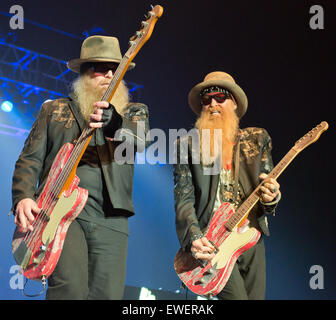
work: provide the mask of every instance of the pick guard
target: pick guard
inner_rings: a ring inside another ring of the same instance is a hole
[[[249,228],[242,233],[235,232],[231,232],[224,242],[219,246],[219,250],[211,261],[211,264],[216,266],[216,269],[220,269],[225,267],[230,260],[234,253],[240,249],[245,245],[255,238],[256,234],[258,231],[254,228]]]
[[[45,246],[53,240],[56,233],[57,228],[59,225],[63,217],[65,217],[68,212],[72,209],[76,202],[78,193],[78,189],[74,189],[74,191],[67,197],[65,197],[63,193],[57,202],[53,210],[53,212],[43,232],[42,237],[42,242]]]

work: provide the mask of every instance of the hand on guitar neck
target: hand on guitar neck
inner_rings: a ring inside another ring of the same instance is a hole
[[[268,178],[268,174],[262,173],[259,177],[262,181],[263,185],[260,188],[260,198],[263,203],[269,203],[276,199],[276,198],[280,193],[280,185],[276,180],[272,178]]]
[[[32,231],[33,230],[33,226],[32,225],[35,218],[34,219],[34,214],[38,214],[41,210],[37,205],[35,201],[29,198],[24,198],[26,199],[23,199],[17,204],[15,212],[15,219],[14,221],[16,225],[20,228],[25,229],[27,228]]]
[[[101,128],[104,126],[106,126],[111,119],[112,112],[111,112],[109,103],[106,101],[99,101],[94,104],[94,112],[90,115],[90,119],[89,126],[92,128]]]

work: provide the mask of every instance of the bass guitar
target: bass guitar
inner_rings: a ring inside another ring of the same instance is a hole
[[[21,266],[23,275],[28,279],[41,280],[45,283],[45,279],[49,277],[53,271],[59,259],[63,246],[67,231],[71,223],[79,214],[85,205],[88,197],[88,193],[85,189],[78,187],[79,179],[76,175],[76,171],[78,164],[88,145],[95,129],[91,128],[88,125],[83,131],[75,144],[67,143],[61,148],[55,158],[48,176],[45,186],[36,201],[38,206],[41,210],[35,217],[33,224],[33,231],[21,230],[18,226],[15,230],[12,242],[12,251],[17,264]],[[150,37],[152,33],[156,22],[161,16],[163,12],[163,8],[157,4],[152,10],[147,13],[146,20],[142,21],[140,30],[135,35],[130,38],[130,46],[121,61],[106,91],[101,100],[110,102],[118,86],[130,64],[140,49]]]
[[[230,276],[235,263],[240,255],[255,245],[258,241],[261,234],[257,229],[249,226],[248,215],[251,210],[259,200],[259,190],[263,183],[260,183],[257,187],[236,211],[232,204],[224,202],[214,214],[205,232],[205,237],[215,246],[215,255],[213,259],[207,263],[194,258],[191,253],[180,249],[175,258],[174,267],[178,276],[185,285],[193,292],[199,295],[210,296],[215,296],[224,288]],[[294,158],[305,148],[317,140],[324,131],[328,129],[328,123],[323,121],[300,139],[295,144],[291,149],[267,176],[276,180]]]

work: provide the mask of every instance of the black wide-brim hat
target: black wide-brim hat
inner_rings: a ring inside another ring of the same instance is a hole
[[[74,72],[79,73],[80,71],[80,67],[83,63],[90,62],[110,62],[119,63],[122,59],[119,43],[118,39],[114,37],[95,35],[87,38],[83,41],[80,54],[80,58],[71,60],[67,62],[67,67]],[[135,67],[135,63],[131,62],[128,68],[129,71]]]
[[[227,73],[219,71],[215,71],[210,73],[205,77],[203,81],[192,88],[188,95],[188,101],[189,105],[194,112],[198,115],[200,115],[202,111],[201,96],[202,91],[207,88],[214,86],[220,87],[228,90],[234,97],[235,101],[237,105],[236,113],[239,118],[243,117],[247,110],[248,102],[247,97],[243,90],[236,83],[232,76]]]

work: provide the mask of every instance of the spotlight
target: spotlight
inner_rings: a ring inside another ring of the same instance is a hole
[[[1,107],[1,109],[5,112],[11,112],[13,108],[13,103],[7,100],[7,101],[2,102]]]

